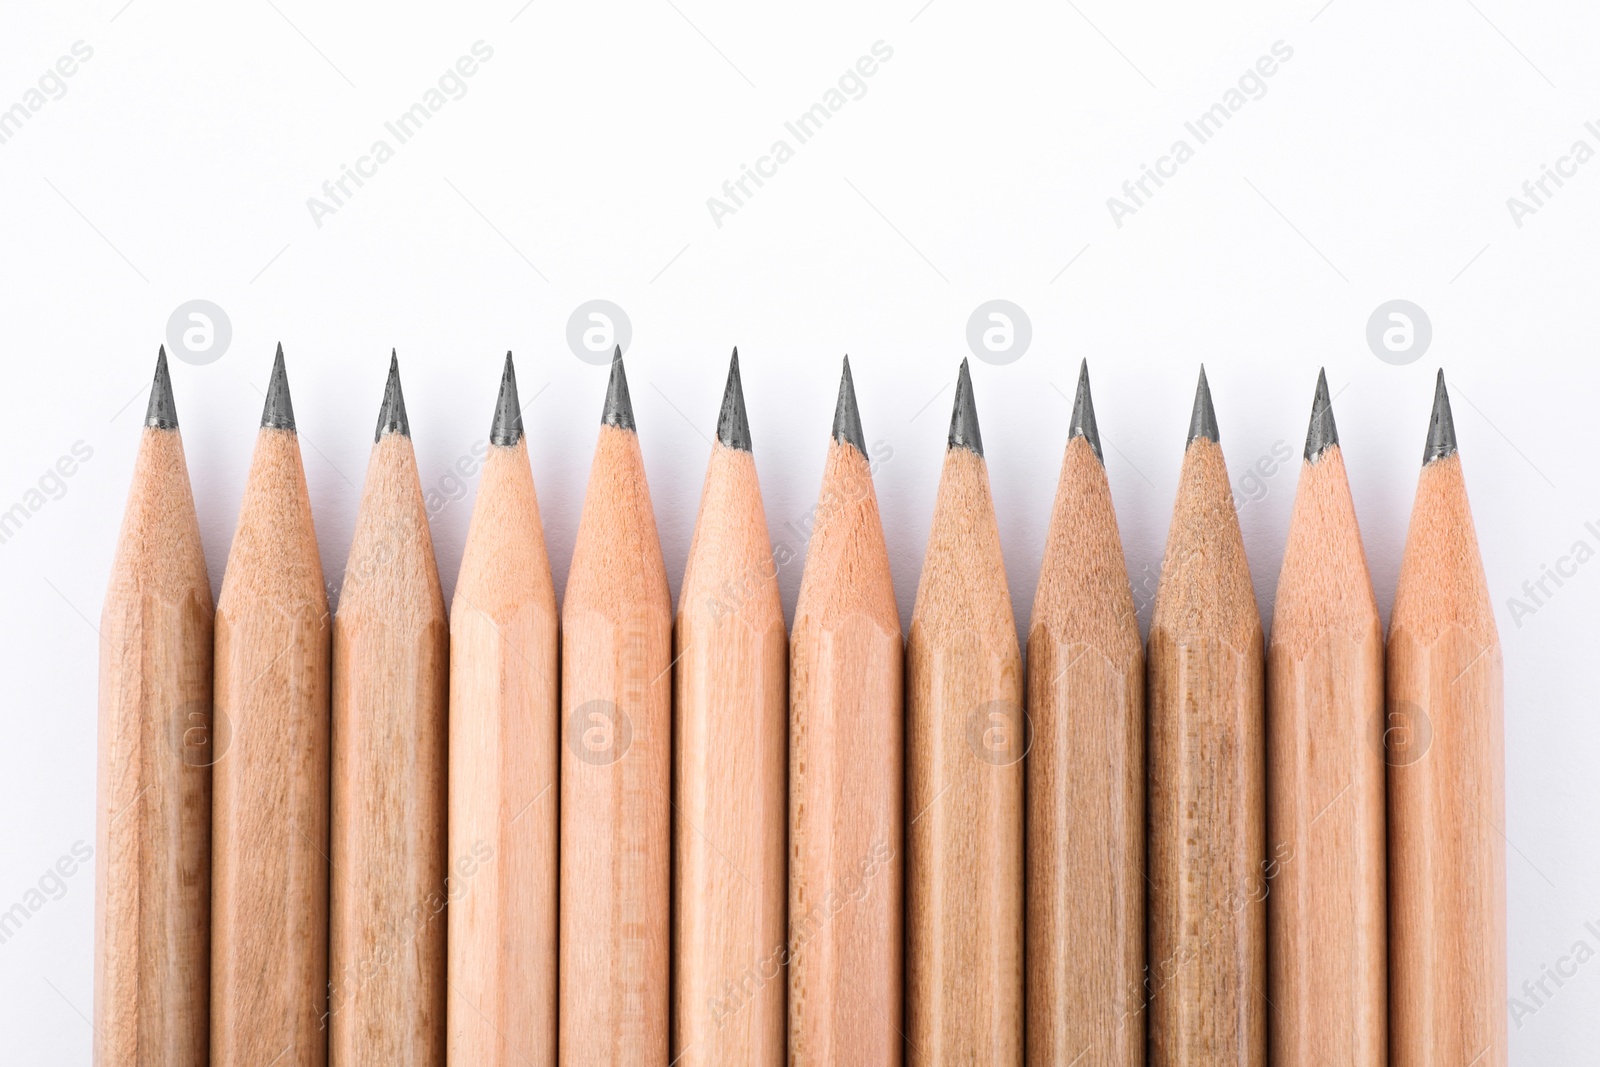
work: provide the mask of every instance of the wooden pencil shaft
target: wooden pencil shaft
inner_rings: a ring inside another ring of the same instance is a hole
[[[751,453],[718,441],[713,449],[681,593],[675,634],[676,668],[674,883],[674,1055],[680,1067],[731,1063],[779,1066],[785,1057],[783,962],[787,952],[785,921],[786,884],[787,644],[773,558]]]
[[[794,1067],[848,1063],[864,1067],[896,1067],[901,1062],[903,765],[902,642],[887,553],[867,459],[855,446],[831,441],[795,616],[790,657],[790,716],[788,1062]]]
[[[633,429],[601,426],[568,579],[562,617],[561,760],[560,1050],[562,1061],[607,1067],[664,1066],[668,1063],[671,821],[671,599],[637,436]]]
[[[373,448],[333,635],[329,1055],[333,1067],[382,1063],[405,1067],[441,1064],[445,1053],[445,992],[447,644],[445,613],[410,439],[400,432],[384,433]],[[448,857],[451,871],[475,866],[480,856]]]
[[[496,1067],[554,1067],[557,1052],[558,752],[557,607],[524,437],[511,446],[489,445],[450,613],[449,831],[447,1007],[448,1055],[451,1062]]]
[[[317,1067],[326,1059],[329,717],[331,624],[297,438],[291,429],[261,429],[215,619],[215,708],[219,728],[213,775],[211,1064],[245,1067],[282,1059]]]
[[[1458,457],[1453,453],[1423,466],[1400,570],[1387,645],[1387,709],[1391,1063],[1397,1067],[1437,1067],[1461,1061],[1496,1067],[1507,1064],[1503,691],[1501,652]]]
[[[1201,436],[1187,446],[1151,627],[1148,650],[1148,967],[1152,1067],[1193,1067],[1222,1062],[1260,1067],[1266,1056],[1265,971],[1265,901],[1271,870],[1264,848],[1263,717],[1264,668],[1261,630],[1222,453],[1214,440]]]
[[[1020,656],[983,458],[964,446],[947,450],[907,646],[908,790],[907,1035],[912,1064],[1021,1064],[1023,1049],[1023,783],[1021,762],[1028,745]]]
[[[101,620],[95,934],[94,1062],[105,1067],[199,1067],[207,1062],[211,802],[213,605],[181,441],[177,429],[144,429]]]
[[[1145,1014],[1142,1009],[1145,944],[1144,879],[1145,788],[1143,650],[1104,467],[1085,437],[1074,437],[1067,446],[1050,525],[1028,639],[1028,711],[1035,737],[1027,759],[1027,1034],[1029,1063],[1065,1067],[1075,1063],[1142,1067],[1145,1056]]]
[[[1333,445],[1302,466],[1278,588],[1268,660],[1267,762],[1269,854],[1283,859],[1272,866],[1268,910],[1272,1061],[1279,1063],[1327,1063],[1350,1067],[1382,1067],[1387,1061],[1383,719],[1383,648],[1381,627],[1339,446]]]

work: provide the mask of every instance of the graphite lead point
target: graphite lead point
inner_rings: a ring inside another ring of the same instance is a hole
[[[1435,395],[1424,456],[1424,465],[1449,456],[1458,452],[1452,413],[1442,368],[1437,373]]]
[[[179,428],[164,345],[159,348],[153,384],[151,390],[144,425],[157,429],[170,430]]]
[[[296,431],[296,424],[287,379],[282,345],[280,341],[277,348],[261,419],[260,427]]]
[[[737,348],[735,347],[731,358],[727,381],[719,415],[717,434],[718,440],[725,446],[747,452],[752,451],[752,445],[742,390]]]
[[[506,357],[490,433],[490,441],[497,446],[510,447],[522,439],[524,432],[512,355],[508,350]]]
[[[392,348],[390,366],[374,439],[375,443],[387,433],[397,433],[409,437],[409,425],[402,393],[398,367],[397,356]]]
[[[853,383],[853,379],[847,354],[844,361],[832,430],[832,437],[839,442],[851,445],[863,455],[867,453]]]
[[[963,359],[959,371],[955,398],[947,441],[947,448],[964,448],[982,457],[984,453],[976,410],[971,379],[967,360]]]

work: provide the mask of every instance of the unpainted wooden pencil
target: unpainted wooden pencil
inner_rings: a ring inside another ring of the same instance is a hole
[[[672,733],[672,615],[670,594],[620,349],[615,354],[562,607],[561,767],[560,1052],[562,1062],[607,1067],[664,1067],[668,1064]]]
[[[847,1062],[861,1067],[896,1067],[901,1063],[903,763],[902,640],[887,551],[849,367],[846,358],[821,488],[815,509],[791,640],[790,687],[789,925],[790,929],[788,1063],[794,1067],[823,1067]]]
[[[445,1030],[447,643],[446,617],[396,362],[392,359],[333,632],[329,1056],[332,1067],[436,1067],[445,1060]]]
[[[1382,631],[1324,376],[1320,374],[1279,578],[1268,657],[1267,758],[1269,873],[1273,878],[1268,907],[1272,1063],[1380,1067],[1387,1063],[1384,772],[1382,749],[1383,657]]]
[[[1023,760],[1029,740],[1023,702],[1022,665],[968,369],[962,362],[945,457],[907,645],[908,788],[907,1041],[912,1065],[982,1064],[1011,1067],[1023,1063]]]
[[[524,432],[512,358],[508,351],[450,615],[449,796],[447,994],[448,1055],[451,1062],[492,1067],[552,1067],[556,1063],[559,737],[556,602]]]
[[[1263,724],[1264,676],[1262,632],[1207,383],[1202,369],[1152,620],[1148,648],[1148,961],[1149,1026],[1152,1067],[1208,1067],[1213,1064],[1261,1067],[1266,1057],[1265,898],[1270,888],[1264,845]]]
[[[215,1067],[251,1067],[276,1060],[318,1067],[326,1060],[330,674],[331,621],[284,363],[279,345],[215,620],[215,708],[229,741],[213,767],[211,1062]]]
[[[1027,1021],[1028,1063],[1055,1067],[1142,1067],[1145,1055],[1145,1015],[1142,1010],[1145,934],[1144,657],[1134,605],[1103,460],[1085,363],[1082,367],[1035,597],[1028,641],[1028,710],[1035,737],[1027,758]]]
[[[1391,1064],[1395,1067],[1443,1067],[1447,1064],[1504,1067],[1508,1059],[1504,805],[1503,668],[1498,635],[1466,491],[1443,372],[1439,372],[1429,434],[1399,573],[1387,644],[1387,710],[1390,1003]]]
[[[95,939],[94,1062],[102,1067],[200,1067],[207,1062],[211,801],[211,767],[215,753],[212,713],[213,604],[164,350],[160,351],[133,477],[103,608],[100,631]]]
[[[759,491],[735,350],[681,590],[675,631],[676,669],[674,880],[674,1062],[681,1067],[723,1065],[777,1067],[784,1062],[787,745],[787,641],[776,576],[779,562],[771,545]]]

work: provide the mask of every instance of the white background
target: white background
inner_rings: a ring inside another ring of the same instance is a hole
[[[756,457],[774,537],[813,505],[842,356],[851,353],[867,438],[893,448],[876,476],[903,618],[911,611],[968,315],[989,298],[1012,300],[1032,319],[1032,345],[1010,365],[974,362],[974,378],[1018,624],[1026,627],[1079,357],[1087,356],[1127,558],[1136,586],[1154,590],[1198,364],[1205,360],[1234,480],[1264,460],[1240,511],[1261,608],[1268,621],[1316,369],[1326,365],[1378,598],[1388,615],[1437,367],[1445,367],[1506,660],[1510,986],[1532,1008],[1511,1025],[1514,1063],[1587,1063],[1600,1036],[1600,962],[1588,962],[1537,1007],[1519,988],[1583,941],[1600,951],[1596,673],[1600,563],[1590,562],[1532,614],[1514,620],[1507,601],[1581,539],[1600,549],[1600,495],[1589,440],[1600,377],[1593,358],[1600,161],[1584,166],[1518,227],[1505,202],[1582,137],[1599,150],[1600,74],[1592,60],[1600,17],[1585,5],[1472,0],[1215,5],[932,1],[756,7],[706,0],[371,5],[353,12],[292,0],[6,5],[0,16],[0,110],[19,102],[78,40],[93,56],[0,147],[0,278],[6,399],[0,421],[0,512],[20,502],[79,440],[94,453],[0,548],[0,646],[6,656],[0,789],[0,911],[21,900],[77,839],[93,844],[97,622],[155,354],[174,308],[200,297],[226,310],[232,343],[215,363],[172,367],[214,590],[220,584],[275,342],[284,342],[328,580],[341,577],[390,346],[397,346],[423,484],[436,489],[487,432],[501,358],[515,349],[552,568],[564,585],[606,374],[568,350],[565,322],[584,300],[611,299],[631,316],[631,388],[673,590],[681,576],[730,346],[740,345]],[[6,1063],[87,1064],[92,983],[92,872],[81,871],[0,948],[0,1027]],[[494,56],[320,228],[306,206],[400,116],[481,39]],[[1368,315],[1394,297],[1416,301],[1432,319],[1432,347],[1409,366],[1381,362],[1365,342]],[[1208,144],[1184,130],[1280,40],[1294,53]],[[894,53],[806,145],[784,130],[880,40]],[[1105,202],[1181,137],[1196,154],[1119,228]],[[796,154],[719,227],[705,203],[781,137]],[[472,505],[468,494],[434,516],[433,533],[448,596]],[[779,577],[790,611],[801,575],[797,562]]]

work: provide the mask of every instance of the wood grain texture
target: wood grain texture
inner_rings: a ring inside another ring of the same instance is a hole
[[[1387,1062],[1386,937],[1382,631],[1340,448],[1336,444],[1302,466],[1277,591],[1268,661],[1267,739],[1269,978],[1272,1059],[1274,1063],[1359,1067],[1383,1067]]]
[[[333,634],[330,980],[329,1060],[333,1067],[436,1067],[445,1061],[445,1035],[447,632],[444,607],[411,441],[405,434],[388,432],[373,446]]]
[[[1391,1063],[1396,1067],[1443,1067],[1447,1064],[1502,1067],[1507,1063],[1503,690],[1501,651],[1463,479],[1458,453],[1423,466],[1399,573],[1387,647],[1387,726],[1389,824],[1390,1016]]]
[[[670,906],[672,707],[671,599],[637,435],[633,430],[601,425],[567,583],[562,618],[561,768],[560,1051],[562,1062],[607,1067],[664,1067],[668,1063]]]
[[[907,645],[908,779],[908,931],[907,1034],[912,1065],[1019,1065],[1023,1057],[1023,757],[1027,749],[1021,657],[1004,571],[997,525],[983,458],[957,446],[946,453]]]
[[[142,437],[101,618],[95,934],[94,1063],[99,1067],[193,1067],[207,1063],[211,801],[213,604],[179,431],[145,428]]]
[[[898,1067],[902,1060],[901,1016],[903,959],[902,867],[904,742],[901,633],[888,556],[867,458],[854,447],[833,439],[830,444],[795,614],[790,658],[789,957],[788,1062],[793,1067],[819,1067],[847,1063],[861,1067]]]
[[[1150,632],[1148,654],[1148,949],[1152,1067],[1197,1067],[1214,1064],[1262,1067],[1266,1054],[1265,896],[1269,890],[1264,850],[1263,718],[1264,674],[1262,633],[1222,452],[1214,441],[1199,436],[1186,449]]]
[[[293,430],[262,428],[258,437],[216,614],[215,641],[215,706],[227,743],[213,766],[211,1061],[214,1067],[250,1067],[275,1061],[318,1067],[326,1062],[330,665],[332,627],[297,437]]]
[[[674,854],[674,1062],[680,1067],[779,1065],[784,1062],[787,749],[787,642],[772,552],[752,455],[717,441],[713,448],[680,596],[675,635],[676,732]]]
[[[1048,532],[1028,640],[1028,709],[1035,737],[1027,759],[1027,1062],[1054,1067],[1142,1067],[1145,1056],[1145,1015],[1142,1009],[1145,936],[1144,834],[1145,830],[1144,679],[1143,649],[1105,470],[1086,438],[1077,436],[1067,444]]]
[[[450,619],[450,665],[447,1003],[449,1062],[487,1067],[552,1067],[556,1063],[559,727],[558,723],[557,608],[525,438],[510,446],[489,444],[454,594]]]

